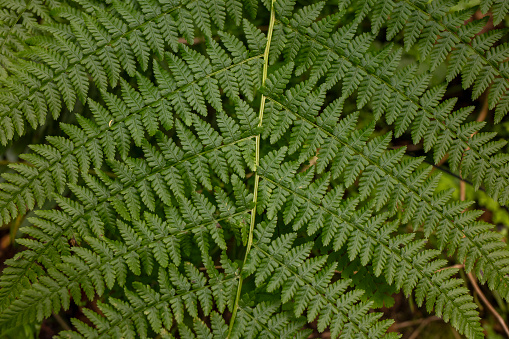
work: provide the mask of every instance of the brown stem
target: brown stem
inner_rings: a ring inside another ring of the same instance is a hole
[[[59,314],[55,313],[53,313],[53,316],[64,330],[70,331],[71,329],[71,328],[63,319]]]
[[[409,327],[421,324],[424,322],[428,322],[440,320],[442,319],[436,316],[432,316],[428,318],[415,319],[395,324],[391,327],[394,329],[399,329],[407,327]]]
[[[442,268],[436,271],[436,272],[440,272],[440,271],[448,269],[456,268],[460,269],[465,267],[464,266],[463,264],[456,264],[454,265]]]
[[[408,339],[416,339],[418,338],[420,333],[429,323],[439,319],[434,319],[433,317],[429,317],[429,318],[424,319],[420,324],[418,328],[412,333]]]
[[[22,161],[17,162],[17,161],[1,160],[0,161],[0,166],[6,166],[10,164],[22,163]]]
[[[205,271],[208,269],[205,267],[201,267],[200,266],[199,271]],[[216,269],[222,269],[222,266],[220,265],[216,266],[213,267]]]
[[[509,329],[506,324],[503,318],[490,303],[482,291],[477,283],[477,281],[471,271],[467,275],[474,289],[478,295],[485,305],[494,316],[500,324],[502,327],[507,337],[509,338]]]
[[[445,154],[444,157],[435,165],[438,167],[444,164],[447,160],[449,156],[449,154]]]
[[[483,122],[486,118],[489,111],[489,104],[488,97],[486,94],[483,100],[481,110],[477,119],[475,120],[478,122]]]

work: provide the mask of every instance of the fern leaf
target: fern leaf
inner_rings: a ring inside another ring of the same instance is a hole
[[[14,327],[41,321],[86,299],[97,303],[98,310],[82,308],[87,320],[72,319],[72,329],[57,335],[70,338],[121,337],[251,338],[310,337],[309,323],[334,337],[397,338],[398,334],[387,331],[394,320],[384,320],[376,310],[400,290],[406,296],[414,294],[417,305],[441,317],[469,339],[483,336],[477,305],[453,268],[446,268],[445,254],[505,299],[509,299],[508,251],[498,235],[469,201],[457,201],[452,189],[442,190],[442,180],[421,157],[411,157],[399,142],[410,138],[437,164],[448,156],[450,168],[503,205],[509,201],[509,158],[503,151],[507,143],[471,117],[475,107],[460,105],[447,86],[460,74],[463,88],[472,88],[473,100],[485,94],[497,122],[509,111],[507,57],[504,30],[485,30],[487,18],[470,20],[478,8],[500,21],[506,11],[500,0],[482,2],[480,6],[460,11],[449,2],[344,0],[337,6],[320,0],[304,4],[291,0],[260,0],[122,1],[69,0],[63,4],[6,0],[0,18],[6,28],[0,32],[0,142],[8,146],[13,139],[39,127],[65,112],[59,135],[47,136],[45,144],[29,145],[30,153],[19,156],[27,163],[11,164],[0,185],[0,223],[8,223],[34,211],[17,242],[25,248],[7,262],[0,278],[0,334]],[[380,48],[377,39],[381,30],[388,43]],[[435,81],[440,71],[446,80]]]

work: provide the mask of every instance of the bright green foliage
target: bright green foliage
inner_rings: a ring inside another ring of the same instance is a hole
[[[17,54],[25,50],[27,43],[26,41],[36,34],[40,34],[42,27],[38,21],[40,20],[46,23],[51,23],[54,19],[50,14],[51,10],[60,6],[61,2],[57,0],[2,0],[0,3],[0,20],[1,24],[0,29],[0,79],[7,77],[8,72],[16,72],[16,65],[19,61]]]
[[[1,57],[5,71],[0,96],[0,141],[4,145],[66,112],[75,118],[76,123],[60,122],[62,135],[46,137],[47,143],[30,146],[31,151],[20,156],[25,162],[11,165],[0,186],[0,220],[2,225],[36,210],[19,243],[26,248],[10,260],[0,276],[0,332],[25,323],[40,322],[72,304],[84,305],[87,300],[96,300],[99,312],[83,308],[89,323],[73,318],[71,330],[58,334],[63,338],[147,337],[180,338],[307,338],[312,331],[308,325],[316,321],[318,332],[329,330],[333,338],[393,338],[399,335],[387,331],[393,321],[380,319],[384,291],[401,291],[445,320],[470,339],[484,336],[475,302],[453,268],[447,268],[447,255],[464,264],[480,281],[509,301],[509,251],[491,225],[478,220],[482,212],[470,208],[472,203],[453,199],[453,190],[437,191],[440,178],[422,158],[408,156],[405,148],[392,148],[393,139],[406,134],[438,163],[447,155],[450,168],[504,206],[509,203],[509,155],[500,152],[507,143],[493,133],[481,131],[485,123],[472,121],[473,107],[463,107],[445,91],[458,75],[464,88],[471,88],[474,100],[485,92],[497,123],[509,112],[509,50],[504,29],[481,32],[487,19],[467,21],[476,10],[491,11],[497,24],[509,10],[504,1],[482,1],[480,6],[456,11],[449,1],[399,1],[345,0],[333,5],[327,2],[211,0],[51,1],[28,1],[19,8],[4,0],[5,15],[22,15],[24,27],[11,20],[2,41],[16,30],[21,46],[4,43]],[[438,69],[446,69],[445,82],[431,86]],[[36,24],[21,13],[29,10],[45,20]],[[59,208],[43,209],[46,201],[53,201]],[[368,289],[370,281],[378,281],[379,291]],[[381,46],[374,43],[377,38],[390,42]],[[393,130],[380,134],[380,125]]]

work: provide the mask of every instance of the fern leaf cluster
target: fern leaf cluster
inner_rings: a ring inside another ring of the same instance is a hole
[[[76,122],[59,122],[62,134],[47,136],[44,144],[35,144],[4,174],[0,187],[0,224],[28,216],[29,223],[18,242],[25,249],[7,261],[0,277],[0,333],[23,324],[43,321],[54,313],[93,301],[98,307],[82,309],[88,321],[72,319],[72,329],[58,333],[61,338],[145,337],[220,338],[308,338],[314,321],[318,332],[329,330],[333,338],[396,338],[396,332],[387,332],[393,321],[381,318],[379,298],[366,282],[351,276],[343,263],[392,291],[414,296],[417,304],[443,318],[469,339],[484,336],[477,306],[455,268],[446,267],[450,259],[456,261],[503,298],[509,301],[509,252],[492,225],[479,219],[483,212],[471,208],[472,202],[454,200],[453,190],[438,190],[440,177],[423,157],[410,157],[405,147],[393,148],[395,139],[405,135],[437,164],[448,158],[449,168],[504,206],[509,202],[509,155],[504,153],[506,142],[471,117],[476,107],[459,104],[447,89],[454,80],[471,89],[473,101],[484,94],[498,124],[509,111],[508,49],[505,29],[483,31],[488,18],[470,20],[476,11],[491,12],[495,26],[501,22],[509,10],[504,1],[482,1],[480,5],[458,11],[449,1],[396,1],[346,0],[333,5],[322,1],[303,4],[290,0],[201,0],[179,1],[165,0],[29,2],[17,6],[7,0],[3,3],[5,18],[18,15],[18,20],[4,19],[1,61],[5,69],[0,97],[0,141],[5,145],[63,115],[71,115]],[[438,68],[446,75],[434,81]],[[45,208],[48,200],[59,208]]]
[[[47,23],[53,22],[53,17],[49,14],[51,10],[60,6],[60,2],[55,0],[33,0],[19,1],[5,0],[0,3],[1,8],[0,15],[0,20],[1,24],[0,31],[0,71],[1,79],[5,79],[10,71],[15,72],[19,58],[16,56],[27,48],[27,40],[36,34],[40,34],[42,29],[38,21],[43,21]]]

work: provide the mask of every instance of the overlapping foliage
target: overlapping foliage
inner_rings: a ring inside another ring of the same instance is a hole
[[[450,255],[505,299],[509,299],[509,252],[492,225],[478,220],[482,212],[470,209],[471,203],[452,199],[452,190],[437,191],[440,176],[420,157],[408,157],[405,147],[392,148],[393,139],[407,134],[439,163],[447,155],[450,168],[505,206],[509,200],[509,155],[501,152],[506,143],[493,133],[481,131],[485,124],[471,120],[472,107],[459,107],[455,97],[446,96],[447,84],[460,75],[464,88],[472,88],[473,99],[486,92],[497,123],[509,112],[509,48],[502,40],[505,30],[481,31],[487,19],[468,21],[477,10],[492,11],[495,25],[504,18],[509,8],[503,0],[457,11],[449,1],[340,1],[339,6],[319,2],[303,5],[290,0],[255,1],[223,0],[42,1],[28,1],[18,8],[6,0],[5,13],[19,20],[5,20],[1,55],[5,71],[0,98],[0,139],[4,145],[68,111],[77,123],[60,123],[64,135],[46,136],[47,144],[32,145],[0,185],[0,219],[3,224],[36,210],[18,242],[27,248],[8,261],[0,277],[0,331],[44,319],[74,303],[85,306],[86,298],[97,306],[83,309],[89,323],[74,318],[72,330],[60,333],[61,338],[134,337],[232,338],[309,337],[309,324],[316,320],[318,331],[330,330],[332,337],[397,338],[388,328],[393,322],[370,310],[381,306],[379,293],[342,271],[345,260],[359,272],[385,286],[406,293],[471,339],[483,336],[476,304],[453,268],[444,268]],[[446,67],[446,82],[430,86],[436,68]],[[414,51],[416,59],[402,68],[402,55]],[[36,24],[23,14],[29,9],[42,19]],[[389,43],[378,47],[372,42],[382,34]],[[379,133],[380,124],[389,125],[393,132]],[[58,208],[41,208],[50,199]],[[413,225],[414,232],[407,233],[402,226]],[[430,238],[437,239],[437,248],[430,247]]]

